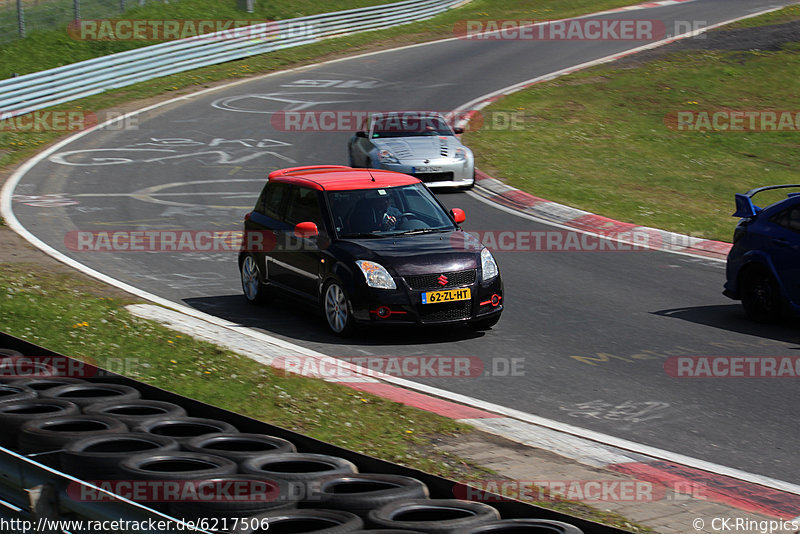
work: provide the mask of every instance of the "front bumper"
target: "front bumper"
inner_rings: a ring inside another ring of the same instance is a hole
[[[355,321],[363,324],[432,325],[461,324],[491,317],[502,313],[504,302],[502,279],[498,276],[487,282],[476,281],[471,283],[448,285],[444,288],[421,285],[410,277],[394,277],[398,289],[388,290],[364,287],[351,297]],[[472,297],[468,300],[431,304],[422,304],[423,293],[445,289],[459,289],[469,287]]]
[[[426,160],[404,160],[399,163],[380,163],[379,168],[411,175],[419,179],[431,188],[440,187],[468,187],[474,185],[474,163],[471,159],[459,160],[447,159]]]

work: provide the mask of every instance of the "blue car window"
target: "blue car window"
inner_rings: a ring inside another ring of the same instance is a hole
[[[772,222],[790,230],[800,233],[800,206],[795,206],[782,211],[770,219]]]

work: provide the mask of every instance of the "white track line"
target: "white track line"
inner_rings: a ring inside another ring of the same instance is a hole
[[[372,52],[348,58],[342,58],[229,83],[172,99],[136,110],[73,135],[55,144],[27,161],[9,177],[0,194],[0,212],[10,227],[33,245],[52,257],[79,271],[141,298],[222,327],[239,331],[259,340],[301,354],[325,356],[315,351],[199,311],[148,292],[116,279],[89,267],[69,257],[48,245],[28,231],[19,221],[14,214],[11,200],[14,189],[27,172],[48,156],[70,143],[106,126],[150,110],[176,102],[268,77],[336,62],[450,41],[458,38],[450,38],[442,40],[406,46],[395,49]],[[386,377],[386,381],[394,383],[405,388],[424,392],[439,397],[504,415],[517,420],[644,455],[727,476],[800,495],[800,486],[786,482],[693,458],[551,420],[470,397],[431,387],[394,377]],[[521,89],[537,80],[542,80],[612,60],[622,54],[617,54],[604,59],[585,63],[571,69],[565,69],[490,93],[494,97]],[[726,24],[778,10],[783,8],[773,8],[761,12],[730,20],[704,29],[706,31]],[[632,53],[662,45],[677,38],[633,49],[627,53]],[[486,95],[458,108],[462,109],[491,97]],[[679,36],[683,38],[697,34],[692,32]]]

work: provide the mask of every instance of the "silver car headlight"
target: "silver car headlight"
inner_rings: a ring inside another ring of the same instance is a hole
[[[399,163],[399,161],[395,155],[390,151],[385,149],[378,151],[378,157],[381,163]]]
[[[481,251],[481,256],[482,278],[483,281],[488,281],[498,276],[499,270],[495,260],[488,248],[483,248]]]
[[[458,160],[462,161],[467,159],[467,153],[465,148],[461,147],[460,147],[455,150],[454,157],[457,161]]]
[[[382,289],[396,289],[396,284],[393,278],[383,266],[376,262],[364,260],[356,260],[356,264],[364,275],[368,286],[370,287]]]

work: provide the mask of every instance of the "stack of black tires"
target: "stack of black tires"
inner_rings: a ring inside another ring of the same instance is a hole
[[[93,485],[75,483],[68,489],[66,499],[111,499],[105,490],[191,523],[209,532],[284,533],[412,532],[438,534],[519,533],[609,534],[621,531],[507,499],[504,506],[453,498],[455,483],[325,444],[304,436],[191,400],[109,373],[82,378],[60,376],[37,358],[45,351],[5,335],[4,346],[33,350],[28,357],[13,348],[0,349],[0,445]]]

